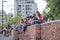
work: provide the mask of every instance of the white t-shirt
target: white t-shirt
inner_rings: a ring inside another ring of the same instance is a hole
[[[5,28],[3,28],[3,30],[8,30]]]
[[[14,29],[15,27],[14,23],[13,25],[12,23],[11,28]]]

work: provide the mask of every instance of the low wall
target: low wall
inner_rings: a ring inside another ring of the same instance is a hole
[[[49,22],[51,23],[46,23],[41,25],[41,40],[60,40],[60,21],[58,20],[59,21]]]
[[[17,35],[19,33],[11,33],[16,35],[13,35],[15,38],[18,38],[14,36],[18,36],[20,38],[18,39],[29,40],[60,40],[60,20],[56,20],[58,21],[54,21],[46,23],[45,23],[38,25],[34,25],[27,27],[27,29],[25,33],[24,35],[24,33]],[[13,32],[14,32],[14,31],[13,30]]]

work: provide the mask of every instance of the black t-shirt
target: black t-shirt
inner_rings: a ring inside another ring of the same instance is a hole
[[[38,18],[37,17],[33,17],[33,20],[38,20]]]

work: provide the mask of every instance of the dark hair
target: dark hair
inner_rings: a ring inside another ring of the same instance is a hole
[[[27,16],[28,19],[30,16]]]
[[[33,16],[36,16],[36,14],[33,14]]]
[[[33,18],[33,16],[30,16],[30,18]]]
[[[22,18],[22,23],[24,23],[24,20]]]

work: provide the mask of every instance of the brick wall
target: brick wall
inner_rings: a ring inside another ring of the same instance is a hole
[[[14,36],[18,36],[19,38],[19,39],[28,40],[60,40],[60,20],[56,20],[58,21],[54,21],[46,23],[45,23],[38,25],[34,25],[27,27],[27,31],[26,29],[25,35],[24,33],[20,34],[19,35],[19,36],[15,33],[14,34],[16,35],[12,35],[16,38],[18,38]],[[13,33],[12,32],[12,34],[13,34]]]
[[[41,40],[60,40],[60,21],[55,21],[53,22],[52,22],[44,24],[41,25]]]

